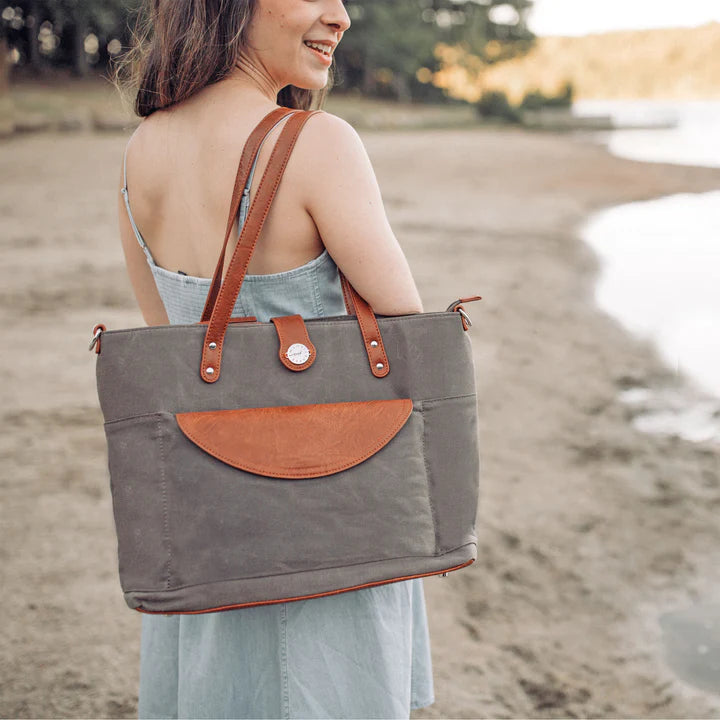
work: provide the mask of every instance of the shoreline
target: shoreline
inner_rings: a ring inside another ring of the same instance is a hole
[[[505,192],[486,203],[493,211],[477,224],[477,236],[487,233],[478,250],[491,266],[485,272],[491,288],[474,285],[462,289],[485,297],[471,312],[478,369],[483,474],[479,521],[480,540],[477,568],[445,586],[426,583],[436,669],[436,703],[413,717],[479,717],[636,716],[717,716],[720,699],[682,683],[663,662],[658,619],[663,612],[687,605],[692,597],[710,597],[718,575],[710,551],[718,539],[712,508],[718,506],[719,449],[640,433],[630,426],[627,410],[617,400],[618,391],[629,383],[673,384],[674,378],[651,344],[634,337],[596,306],[592,291],[601,263],[579,234],[580,227],[592,213],[619,204],[681,192],[714,190],[720,181],[718,169],[624,160],[585,139],[569,145],[588,158],[584,169],[579,158],[566,182],[574,198],[559,197],[556,213],[572,221],[552,222],[551,198],[530,198],[539,232],[529,222],[514,232],[496,226],[497,213],[505,220],[512,214],[503,211],[524,170],[538,180],[537,196],[563,190],[553,169],[535,170],[542,160],[517,165],[515,177],[480,181],[479,197],[503,183]],[[497,276],[497,247],[511,239],[524,247],[508,247],[509,265],[526,269],[515,282]],[[497,138],[553,149],[566,158],[563,138],[533,138],[499,132]],[[433,267],[452,267],[456,279],[467,277],[463,263],[450,263],[437,254]],[[553,324],[541,308],[543,300],[558,310]],[[586,375],[571,360],[585,354]],[[560,257],[567,257],[571,272],[557,268]],[[544,509],[559,527],[546,528]],[[434,198],[437,208],[444,206],[445,195]],[[460,223],[459,229],[472,233],[472,224]],[[630,548],[639,547],[636,568]],[[481,149],[490,157],[490,144],[480,143]],[[520,446],[530,458],[512,454]],[[482,338],[499,338],[491,348]],[[635,592],[622,586],[642,583]],[[519,622],[513,614],[532,619]],[[553,236],[552,227],[565,226]]]
[[[590,213],[613,205],[678,192],[700,192],[720,186],[720,169],[638,162],[615,157],[600,145],[565,135],[481,128],[460,130],[361,131],[382,190],[389,221],[408,258],[427,311],[440,310],[459,297],[478,294],[484,299],[468,306],[478,382],[481,462],[478,560],[461,573],[425,580],[437,702],[411,717],[713,717],[720,713],[720,699],[681,683],[662,661],[659,615],[710,596],[720,580],[713,551],[720,539],[716,518],[720,503],[720,453],[717,449],[634,431],[617,392],[631,381],[674,382],[650,344],[635,338],[594,306],[593,289],[600,263],[577,232]],[[10,717],[135,717],[140,619],[125,606],[119,587],[102,425],[94,384],[94,356],[86,350],[95,322],[115,328],[143,325],[126,277],[116,227],[115,185],[126,134],[82,134],[19,138],[5,145],[0,167],[14,182],[1,193],[9,211],[0,222],[7,257],[7,282],[2,303],[8,348],[43,343],[20,364],[6,356],[4,389],[5,520],[6,630],[0,648],[5,680],[0,715]]]

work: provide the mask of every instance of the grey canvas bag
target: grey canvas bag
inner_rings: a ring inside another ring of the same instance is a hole
[[[278,107],[265,117],[247,140],[238,168],[225,240],[200,322],[110,330],[97,323],[89,350],[95,349],[97,390],[104,421],[121,584],[128,607],[147,613],[201,613],[316,597],[460,569],[476,560],[477,541],[475,526],[479,484],[476,389],[468,316],[461,303],[481,299],[476,296],[456,300],[445,311],[396,316],[378,316],[340,273],[348,315],[304,319],[299,315],[272,318],[270,322],[230,317],[254,247],[298,134],[312,112]],[[264,137],[278,120],[288,115],[248,214],[223,280],[225,251],[253,160]]]

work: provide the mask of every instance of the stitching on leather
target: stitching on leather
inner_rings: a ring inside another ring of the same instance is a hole
[[[399,431],[407,422],[414,409],[411,403],[410,410],[406,415],[400,417],[384,437],[377,441],[376,445],[372,446],[364,455],[349,462],[338,466],[331,465],[319,466],[311,468],[303,467],[289,467],[286,472],[276,473],[271,477],[280,477],[297,478],[291,471],[300,471],[316,473],[307,477],[316,477],[318,472],[326,474],[333,474],[357,465],[384,447]],[[235,465],[233,460],[209,447],[206,443],[200,440],[194,432],[186,428],[178,420],[178,425],[182,431],[191,441],[214,457],[221,460],[234,467],[264,475],[263,469],[259,466],[246,463],[242,466]]]
[[[372,447],[366,454],[355,460],[349,463],[338,466],[329,465],[310,468],[304,467],[290,467],[286,469],[289,471],[297,471],[314,472],[318,471],[329,474],[333,474],[354,466],[358,464],[374,454],[388,443],[406,423],[411,413],[409,413],[406,417],[394,425],[385,437],[378,441],[378,444]],[[210,449],[206,444],[202,442],[190,431],[180,426],[182,431],[196,444],[208,452],[211,456],[224,461],[234,467],[237,467],[230,458]],[[263,474],[261,466],[253,466],[248,463],[239,468],[253,472],[257,471],[259,474]],[[277,476],[295,478],[295,476],[289,472],[272,475],[277,478]],[[316,477],[316,475],[310,475],[309,478]],[[328,470],[332,472],[327,473]]]
[[[218,283],[222,272],[227,244],[233,224],[232,216],[236,200],[239,207],[241,200],[241,193],[238,192],[238,182],[243,172],[243,167],[247,166],[247,174],[248,176],[252,168],[248,164],[248,156],[252,150],[253,156],[260,146],[259,137],[262,131],[256,127],[252,132],[246,144],[243,149],[236,174],[235,183],[231,200],[231,209],[222,250],[211,279],[209,288],[202,314],[203,319],[210,304],[210,298],[213,298],[213,308],[217,297],[217,293],[219,289]]]
[[[246,144],[243,150],[236,175],[235,185],[231,202],[231,211],[228,221],[230,226],[226,228],[226,236],[221,254],[222,262],[218,261],[219,269],[217,266],[210,283],[210,289],[203,312],[203,318],[207,308],[209,296],[214,296],[213,308],[216,302],[219,288],[214,286],[219,282],[229,237],[234,221],[232,217],[238,211],[234,208],[238,182],[238,178],[244,165],[248,166],[247,171],[248,178],[253,167],[249,162],[249,156],[255,157],[268,135],[282,119],[276,121],[275,118],[281,115],[285,108],[277,108],[263,118],[260,125],[253,130],[250,137],[255,138],[252,144]],[[238,207],[241,199],[238,199]]]
[[[424,401],[419,403],[423,423],[422,432],[422,451],[423,459],[426,475],[426,485],[428,493],[428,500],[430,508],[433,525],[435,541],[434,554],[436,554],[439,548],[439,540],[436,514],[436,509],[433,500],[433,494],[431,491],[432,478],[426,452],[426,421],[424,409]]]
[[[343,274],[342,279],[342,287],[344,299],[347,307],[348,301],[353,306],[358,324],[360,325],[363,341],[369,361],[371,365],[371,372],[378,377],[385,377],[389,372],[389,364],[384,349],[384,343],[372,308],[367,304],[370,311],[368,320],[374,333],[378,338],[379,351],[374,351],[382,353],[380,359],[384,361],[385,367],[381,373],[376,372],[375,361],[372,356],[374,352],[366,339],[368,327],[363,322],[361,313],[357,305],[352,299],[352,294],[349,283]]]
[[[366,340],[368,334],[368,327],[363,321],[363,314],[356,306],[356,317],[360,325],[363,338],[363,342],[371,365],[371,370],[374,375],[382,377],[388,374],[389,370],[389,364],[384,349],[384,343],[372,309],[370,309],[370,318],[367,318],[372,330],[377,333],[378,341],[378,347],[374,352]],[[375,362],[372,355],[380,351],[381,358],[384,362],[385,367],[382,373],[376,373]]]
[[[171,585],[171,574],[172,552],[170,540],[169,523],[169,517],[167,493],[167,486],[165,468],[165,461],[166,461],[163,431],[160,417],[159,416],[156,424],[160,443],[160,480],[162,500],[164,541],[166,546],[167,552],[165,587],[169,589]]]
[[[209,351],[206,342],[203,343],[203,347],[201,371],[203,374],[203,379],[207,380],[204,373],[204,367],[210,362],[212,362],[211,357],[215,357],[214,365],[216,373],[210,378],[210,382],[215,382],[219,377],[222,358],[222,352],[226,330],[229,323],[229,318],[223,324],[220,336],[216,339],[217,345],[215,351]],[[224,282],[219,289],[213,307],[213,313],[226,295],[225,290],[226,285]],[[270,158],[261,179],[260,186],[262,185],[272,161],[274,153],[280,138],[278,139],[273,147]],[[292,117],[298,113],[290,112],[281,117],[278,121],[273,124],[271,130],[277,125],[285,119],[285,127]],[[248,214],[242,229],[241,234],[245,231],[257,198],[257,194],[248,210]],[[208,318],[208,324],[206,332],[206,339],[210,338],[210,328],[213,317]],[[228,277],[232,268],[232,258],[231,263],[228,269]],[[267,206],[265,212],[262,218],[261,226],[267,212]],[[243,270],[243,281],[245,272]],[[245,270],[248,263],[246,261]],[[240,238],[237,240],[239,245]]]
[[[297,130],[288,131],[289,143],[281,162],[275,181],[269,194],[258,223],[258,227],[262,227],[266,218],[283,174],[300,131],[310,115],[320,111],[314,111],[304,116],[303,122],[299,122]],[[212,379],[213,383],[219,378],[225,334],[227,330],[228,319],[225,319],[222,324],[216,341],[218,346],[214,352],[216,357],[215,368],[215,374]],[[278,137],[260,183],[261,187],[268,174],[281,137]],[[283,119],[287,118],[281,134],[286,131],[288,126],[295,117],[303,117],[303,110],[298,112],[288,113]],[[216,304],[221,303],[229,291],[226,291],[227,284],[223,283],[218,295]],[[243,228],[243,233],[247,227],[249,218],[258,199],[256,195],[248,211],[248,218]],[[243,264],[241,275],[243,280],[250,258],[251,252]],[[231,273],[232,260],[228,272],[229,277]],[[209,336],[210,323],[207,328]],[[204,351],[208,347],[204,344]]]
[[[288,132],[289,138],[289,144],[282,158],[279,170],[276,174],[275,180],[269,193],[257,227],[262,227],[266,218],[278,187],[283,175],[298,136],[304,122],[300,123],[298,128],[288,131],[287,128],[296,116],[302,116],[302,111],[298,112],[290,113],[282,119],[286,121],[283,128],[274,146],[269,160],[264,170],[259,187],[262,185],[269,173],[274,155],[279,143],[283,132]],[[251,252],[243,263],[242,274],[243,282],[250,259]],[[256,195],[248,211],[248,220],[258,196]],[[223,335],[227,327],[227,324],[223,324]],[[218,348],[222,347],[221,343]]]

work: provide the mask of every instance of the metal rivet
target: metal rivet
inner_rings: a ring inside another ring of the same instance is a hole
[[[207,367],[206,369],[206,373],[212,375],[214,372],[214,368],[212,367]]]
[[[384,364],[379,362],[379,363],[376,364],[376,368],[379,369],[380,369],[384,368]]]
[[[372,347],[376,347],[378,346],[378,342],[376,340],[372,340],[370,343],[370,344]]]
[[[309,359],[310,353],[309,348],[302,343],[294,343],[289,346],[284,356],[294,364],[299,365],[304,364]]]
[[[217,346],[218,345],[214,342],[210,342],[208,346],[210,350],[211,349],[215,349]]]

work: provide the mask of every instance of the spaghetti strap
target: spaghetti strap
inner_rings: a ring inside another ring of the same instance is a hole
[[[129,219],[131,223],[136,238],[146,256],[147,260],[150,265],[155,265],[154,259],[147,245],[141,235],[133,217],[129,203],[127,184],[126,161],[127,150],[130,140],[126,144],[123,159],[123,185],[121,189]]]
[[[237,232],[239,236],[248,212],[250,189],[253,179],[260,151],[266,139],[275,127],[295,113],[289,113],[277,121],[268,131],[261,141],[253,161],[246,185],[243,191],[238,215]],[[130,206],[128,194],[126,160],[128,147],[129,147],[131,137],[126,144],[123,157],[123,185],[121,189],[127,213],[137,240],[147,258],[148,263],[152,266],[157,267],[153,257],[135,222]]]

